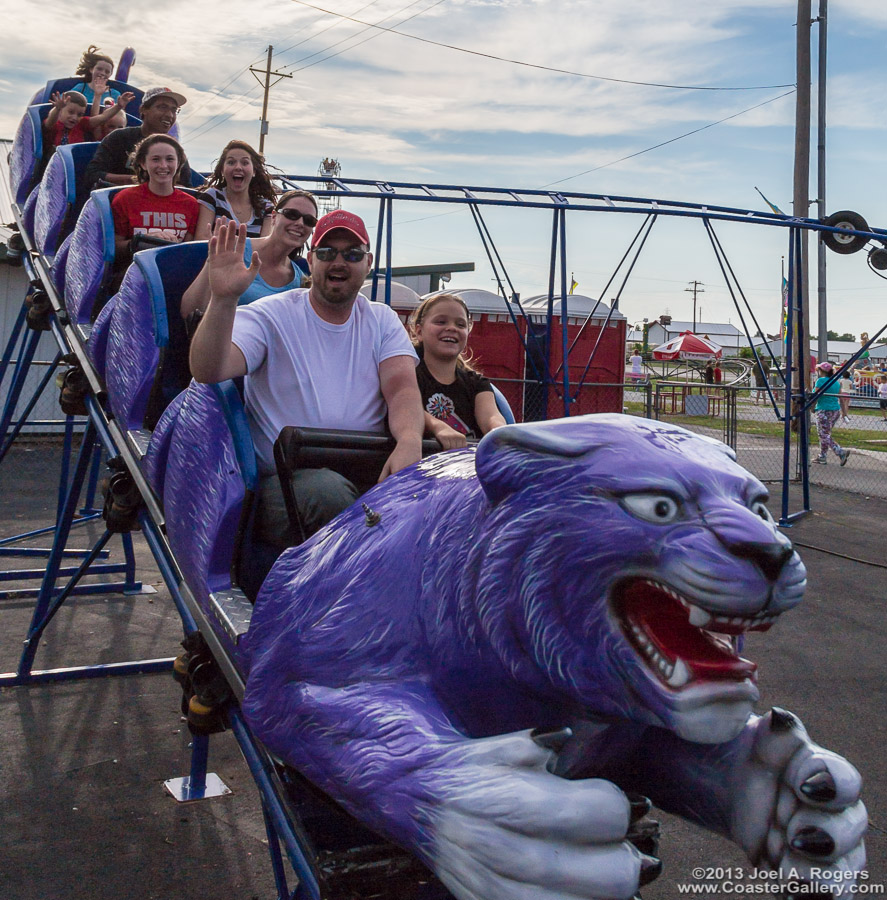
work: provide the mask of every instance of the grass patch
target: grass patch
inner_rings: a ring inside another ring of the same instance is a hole
[[[887,426],[878,428],[849,428],[835,427],[832,432],[840,446],[855,449],[863,449],[887,453]],[[738,409],[737,432],[744,435],[782,439],[784,432],[784,424],[778,421],[765,421],[742,418],[743,408]],[[662,420],[689,428],[704,426],[717,430],[723,428],[723,418],[716,416],[701,416],[667,415]],[[645,404],[641,402],[627,401],[624,405],[625,411],[631,414],[643,416],[645,411]],[[859,416],[871,412],[880,423],[880,411],[876,410],[863,412],[854,410],[851,415],[858,421]],[[810,429],[810,447],[818,446],[818,438],[815,426]]]

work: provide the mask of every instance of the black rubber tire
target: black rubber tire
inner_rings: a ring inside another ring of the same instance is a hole
[[[834,232],[822,232],[822,239],[828,248],[839,254],[846,255],[853,254],[864,248],[869,241],[865,238],[860,236],[844,235]],[[849,210],[843,210],[830,215],[823,220],[823,224],[831,227],[857,231],[869,231],[869,227],[865,219],[859,214]]]
[[[869,254],[869,262],[873,268],[879,271],[883,271],[887,270],[887,247],[874,247]]]

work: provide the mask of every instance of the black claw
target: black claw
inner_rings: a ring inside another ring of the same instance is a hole
[[[836,848],[833,838],[825,831],[814,826],[807,826],[799,830],[791,842],[791,848],[808,855],[825,857],[832,854]]]
[[[795,715],[788,711],[780,708],[774,707],[771,712],[770,730],[776,732],[788,731],[799,725],[799,721]]]
[[[826,771],[822,771],[811,776],[801,785],[800,790],[806,797],[816,802],[828,802],[834,800],[837,795],[836,785],[830,772]]]
[[[533,729],[530,734],[531,739],[540,747],[559,753],[570,739],[573,735],[572,729],[566,727],[558,729]]]
[[[630,822],[634,823],[647,814],[652,809],[652,803],[650,799],[642,795],[628,792],[627,796],[629,800],[631,812],[630,815]]]
[[[660,875],[663,869],[662,863],[660,859],[648,856],[643,856],[642,861],[641,870],[639,880],[639,886],[642,887],[650,883]]]

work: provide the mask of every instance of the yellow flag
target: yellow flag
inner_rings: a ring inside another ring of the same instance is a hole
[[[569,294],[572,295],[577,287],[578,287],[578,283],[575,279],[571,272],[571,285],[569,290]]]

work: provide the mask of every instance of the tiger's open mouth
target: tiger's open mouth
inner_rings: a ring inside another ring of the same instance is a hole
[[[755,678],[756,664],[739,656],[728,637],[751,631],[766,631],[779,615],[733,616],[715,615],[692,603],[667,584],[646,578],[633,578],[625,581],[617,587],[614,597],[614,606],[624,634],[654,675],[669,688],[679,689],[695,681],[741,681]]]

